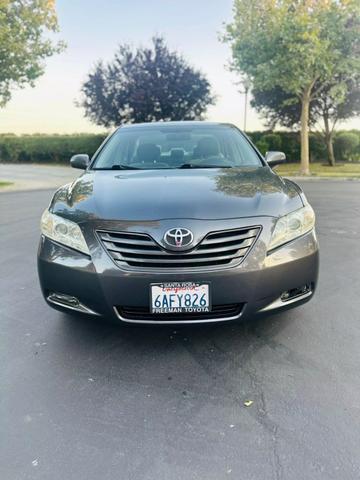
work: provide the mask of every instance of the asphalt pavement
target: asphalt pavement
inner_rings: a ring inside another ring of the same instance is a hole
[[[0,194],[9,191],[24,191],[50,189],[55,189],[62,185],[73,181],[81,172],[81,170],[71,168],[69,165],[52,165],[48,164],[44,165],[40,164],[8,164],[0,162],[0,181],[12,182],[10,183],[12,184],[1,188]]]
[[[303,186],[316,211],[321,251],[320,284],[314,300],[298,309],[264,319],[238,324],[179,328],[125,327],[111,325],[88,319],[76,319],[50,309],[42,299],[37,281],[36,260],[40,215],[52,196],[50,191],[17,192],[1,193],[0,199],[0,480],[214,480],[323,479],[352,480],[360,478],[360,183],[348,181],[310,181]]]

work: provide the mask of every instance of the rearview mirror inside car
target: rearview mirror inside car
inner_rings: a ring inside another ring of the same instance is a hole
[[[90,159],[89,160],[89,155],[85,154],[77,154],[71,157],[70,163],[73,168],[81,169],[85,170],[88,167]]]

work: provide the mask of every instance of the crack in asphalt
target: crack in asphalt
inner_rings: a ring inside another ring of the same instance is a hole
[[[269,434],[272,442],[274,476],[275,480],[281,480],[283,477],[283,469],[279,452],[279,439],[278,435],[279,427],[270,417],[267,409],[265,395],[262,384],[260,383],[257,373],[248,368],[248,373],[254,389],[258,394],[259,403],[255,405],[257,415],[254,419],[262,425]]]

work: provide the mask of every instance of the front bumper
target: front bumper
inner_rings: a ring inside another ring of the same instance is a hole
[[[42,236],[40,242],[38,256],[38,272],[43,295],[50,306],[62,310],[72,310],[131,323],[200,323],[212,321],[232,321],[251,316],[276,312],[297,306],[311,299],[316,288],[319,264],[318,244],[315,230],[267,254],[266,247],[269,238],[270,226],[267,226],[246,258],[240,265],[222,270],[201,272],[145,272],[124,270],[116,266],[100,244],[92,246],[92,258],[58,244]],[[225,318],[172,319],[161,316],[157,319],[145,319],[124,318],[121,313],[121,307],[149,307],[149,284],[157,282],[211,282],[212,305],[240,304],[242,309],[235,315],[230,315]],[[287,301],[280,300],[282,293],[305,285],[309,286],[310,290]],[[73,296],[79,302],[65,306],[52,295],[55,294]]]

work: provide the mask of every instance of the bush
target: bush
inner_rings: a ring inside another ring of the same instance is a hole
[[[105,138],[105,134],[85,134],[63,135],[25,135],[21,136],[9,135],[0,135],[0,162],[25,163],[61,163],[68,164],[71,156],[77,153],[86,153],[92,156]]]
[[[262,154],[265,155],[267,151],[277,151],[281,150],[281,136],[277,133],[267,133],[260,135],[256,132],[257,133],[250,136],[257,147]]]
[[[277,133],[269,133],[271,134],[267,134],[263,135],[262,140],[264,142],[268,145],[268,151],[280,151],[281,149],[282,141],[281,136]]]
[[[335,155],[337,160],[348,161],[358,160],[360,157],[358,149],[360,142],[359,133],[355,133],[353,130],[349,132],[340,132],[335,136],[334,147]]]
[[[287,163],[299,162],[301,157],[300,136],[299,132],[280,131],[275,133],[255,131],[257,132],[246,133],[264,156],[267,150],[280,150],[286,153]],[[360,132],[355,130],[340,132],[334,137],[334,148],[336,159],[345,161],[352,160],[360,160]],[[310,162],[327,162],[327,151],[325,141],[323,137],[320,133],[310,133],[309,139],[310,157]]]
[[[264,140],[260,139],[255,144],[256,146],[263,156],[265,156],[266,152],[270,149],[268,149],[268,145]]]
[[[281,136],[281,149],[286,155],[287,162],[300,162],[300,134],[297,132],[288,132],[284,131],[277,134]]]
[[[271,133],[270,131],[266,132],[262,131],[255,131],[253,132],[246,132],[246,134],[251,140],[255,145],[266,133]]]

